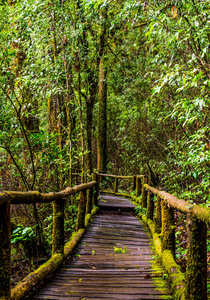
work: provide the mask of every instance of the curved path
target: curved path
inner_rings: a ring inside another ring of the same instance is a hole
[[[95,218],[89,227],[82,241],[78,246],[75,253],[74,260],[69,262],[66,266],[55,275],[54,279],[35,296],[34,299],[78,299],[82,300],[91,299],[98,300],[107,299],[112,300],[116,299],[121,300],[125,299],[129,300],[160,299],[172,299],[167,289],[158,290],[155,286],[155,281],[159,281],[161,275],[159,271],[153,269],[151,259],[153,254],[150,248],[150,240],[141,223],[137,218],[130,213],[123,212],[123,207],[128,208],[134,206],[126,199],[117,197],[103,196],[100,201],[102,210],[106,205],[106,211],[101,211]],[[120,204],[120,213],[107,211],[107,206],[110,211],[112,206],[119,208],[118,204]]]

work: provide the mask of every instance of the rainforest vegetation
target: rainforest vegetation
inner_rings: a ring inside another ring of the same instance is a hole
[[[78,179],[83,183],[92,171],[123,175],[148,174],[152,184],[190,202],[210,207],[210,74],[210,2],[206,0],[151,0],[145,1],[124,0],[71,0],[0,0],[0,189],[21,191],[36,190],[41,192],[58,191],[75,184],[74,173],[83,173]],[[26,245],[39,239],[40,248],[38,257],[46,255],[51,239],[52,220],[50,207],[44,204],[30,207],[23,205],[12,207],[14,256],[17,259],[34,256]],[[70,232],[74,229],[78,200],[70,198],[67,213],[70,217],[65,225]],[[185,234],[181,227],[176,236]]]

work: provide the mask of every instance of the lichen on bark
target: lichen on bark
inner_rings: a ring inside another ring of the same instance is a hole
[[[162,201],[161,205],[162,211],[162,229],[161,233],[162,239],[162,244],[163,250],[170,250],[173,254],[175,258],[175,232],[174,213],[174,209],[169,206],[167,202],[163,201]]]
[[[187,219],[188,242],[187,265],[186,279],[187,283],[186,288],[186,298],[192,300],[207,300],[207,242],[206,244],[207,236],[207,225],[203,222],[199,220],[192,214],[188,214]]]

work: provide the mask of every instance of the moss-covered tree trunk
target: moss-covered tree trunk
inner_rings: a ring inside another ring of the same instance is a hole
[[[107,71],[106,69],[104,60],[101,60],[100,65],[100,69],[99,90],[99,98],[98,119],[98,143],[97,164],[97,168],[99,172],[106,173],[107,169],[106,167],[107,161]]]
[[[99,79],[98,112],[98,133],[97,148],[98,146],[97,153],[97,168],[99,172],[106,173],[107,167],[106,168],[107,162],[107,76],[108,74],[107,67],[106,50],[108,34],[107,25],[107,15],[108,7],[106,6],[102,15],[103,22],[101,32],[100,38],[99,61],[100,59],[99,68]]]
[[[59,114],[58,119],[58,133],[59,149],[62,156],[62,161],[59,167],[60,179],[60,190],[61,190],[65,187],[63,186],[65,179],[65,174],[64,170],[65,166],[65,161],[64,144],[66,143],[67,137],[67,129],[66,131],[67,125],[67,114],[66,110],[64,94],[62,93],[61,92],[58,96],[58,110]]]

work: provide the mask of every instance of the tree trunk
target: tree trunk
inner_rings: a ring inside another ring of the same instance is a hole
[[[107,76],[108,72],[107,71],[106,52],[107,38],[108,38],[107,33],[107,12],[108,8],[106,7],[102,17],[104,20],[102,27],[100,39],[100,44],[99,57],[100,61],[99,66],[99,103],[98,114],[98,143],[97,164],[97,168],[99,172],[106,173],[107,167],[106,169],[107,159]]]

